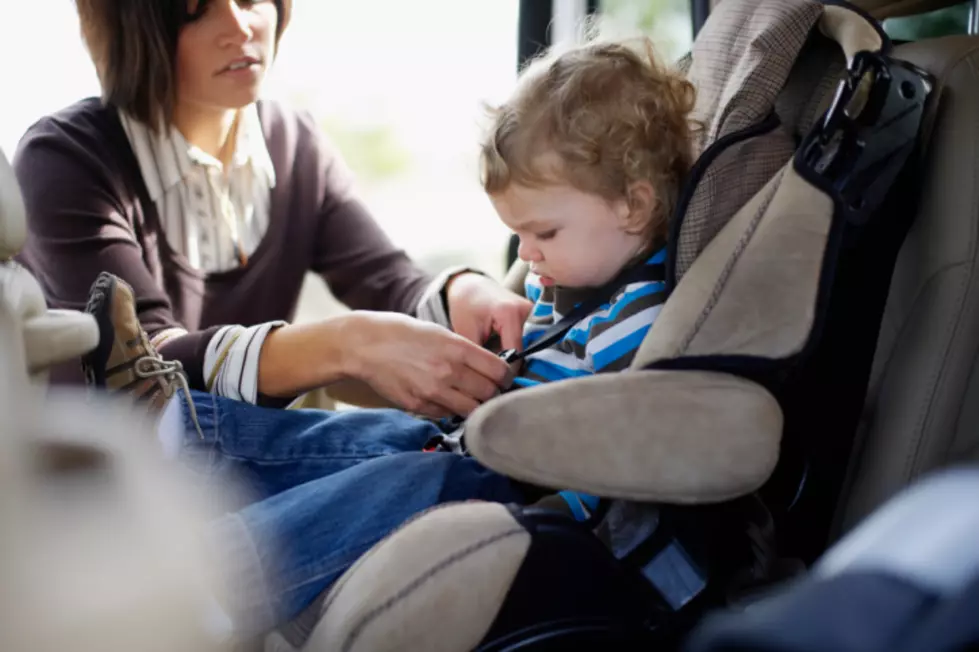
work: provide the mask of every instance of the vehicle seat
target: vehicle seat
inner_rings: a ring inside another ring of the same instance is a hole
[[[0,151],[0,415],[0,613],[0,649],[46,652],[218,650],[221,622],[208,623],[201,617],[209,608],[203,560],[198,557],[199,544],[190,539],[194,518],[189,499],[146,444],[154,436],[131,411],[72,389],[47,393],[44,384],[47,366],[78,357],[97,344],[98,332],[94,320],[85,313],[48,310],[39,285],[25,269],[11,260],[27,236],[24,209],[15,175]]]
[[[979,182],[979,38],[975,35],[960,35],[898,45],[895,54],[931,72],[936,77],[941,96],[930,145],[918,177],[921,188],[918,215],[897,258],[883,320],[856,450],[850,463],[849,486],[837,518],[836,535],[841,534],[921,474],[959,461],[979,461]],[[959,3],[952,0],[923,0],[911,1],[861,0],[860,4],[879,18],[915,15]]]

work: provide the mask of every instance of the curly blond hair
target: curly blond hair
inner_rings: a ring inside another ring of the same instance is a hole
[[[648,216],[640,216],[637,231],[657,238],[665,234],[667,222],[677,200],[681,184],[692,164],[693,140],[698,126],[689,118],[695,102],[695,87],[679,73],[660,64],[648,38],[611,42],[590,42],[563,52],[549,52],[529,64],[521,74],[515,91],[508,101],[490,109],[491,125],[480,152],[481,181],[486,192],[492,195],[506,190],[511,183],[534,187],[565,182],[584,192],[596,194],[612,201],[624,198],[632,202],[630,187],[637,181],[647,181],[655,192],[655,201]]]

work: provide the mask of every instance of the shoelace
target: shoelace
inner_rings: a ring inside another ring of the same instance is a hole
[[[190,389],[183,371],[182,362],[174,360],[167,361],[156,357],[144,356],[136,359],[133,370],[136,376],[142,379],[154,379],[161,378],[170,383],[176,383],[179,389],[183,391],[195,427],[201,440],[205,438],[199,423],[195,407],[190,394]]]

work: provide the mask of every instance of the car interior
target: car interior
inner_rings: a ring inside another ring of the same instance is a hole
[[[697,160],[670,228],[670,296],[630,370],[509,393],[482,405],[466,424],[471,454],[491,469],[543,487],[569,487],[601,496],[609,510],[657,509],[660,526],[622,559],[613,558],[588,528],[558,515],[497,504],[466,503],[441,506],[411,520],[371,549],[299,618],[247,647],[271,651],[679,649],[705,615],[770,595],[805,578],[843,572],[880,545],[962,577],[979,569],[979,547],[960,545],[976,529],[943,530],[942,521],[977,525],[976,503],[906,508],[889,504],[912,484],[944,469],[979,464],[979,0],[825,0],[691,0],[693,47],[679,63],[698,90],[696,117],[706,124]],[[97,326],[87,314],[48,309],[40,286],[13,258],[27,237],[24,207],[6,152],[0,158],[0,408],[5,416],[0,460],[0,569],[0,648],[7,650],[219,650],[220,617],[201,622],[221,566],[194,545],[195,502],[153,450],[147,424],[130,404],[77,390],[46,387],[46,368],[78,358],[97,345]],[[524,62],[546,44],[557,1],[521,1],[518,57]],[[649,570],[667,561],[688,570],[672,587],[652,583]],[[526,270],[510,247],[508,284],[517,289]],[[564,409],[544,418],[527,405],[544,395]]]

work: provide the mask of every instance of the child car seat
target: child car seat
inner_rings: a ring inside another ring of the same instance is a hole
[[[625,648],[673,642],[704,607],[724,600],[740,567],[758,561],[749,574],[762,579],[773,570],[771,549],[809,564],[825,549],[863,399],[894,259],[913,217],[916,197],[912,180],[931,129],[930,75],[891,55],[891,44],[874,21],[849,5],[808,0],[723,0],[705,24],[684,66],[698,90],[697,114],[707,126],[699,157],[671,227],[672,293],[628,372],[578,379],[510,393],[477,409],[466,426],[469,449],[483,464],[520,480],[551,488],[567,487],[613,499],[613,505],[660,504],[660,525],[651,537],[617,560],[587,530],[555,514],[496,505],[468,504],[439,508],[414,520],[365,555],[325,597],[307,649],[354,650],[415,649],[448,650],[559,649],[571,645]],[[646,574],[670,556],[672,581]],[[688,593],[674,602],[669,594],[679,587]]]

